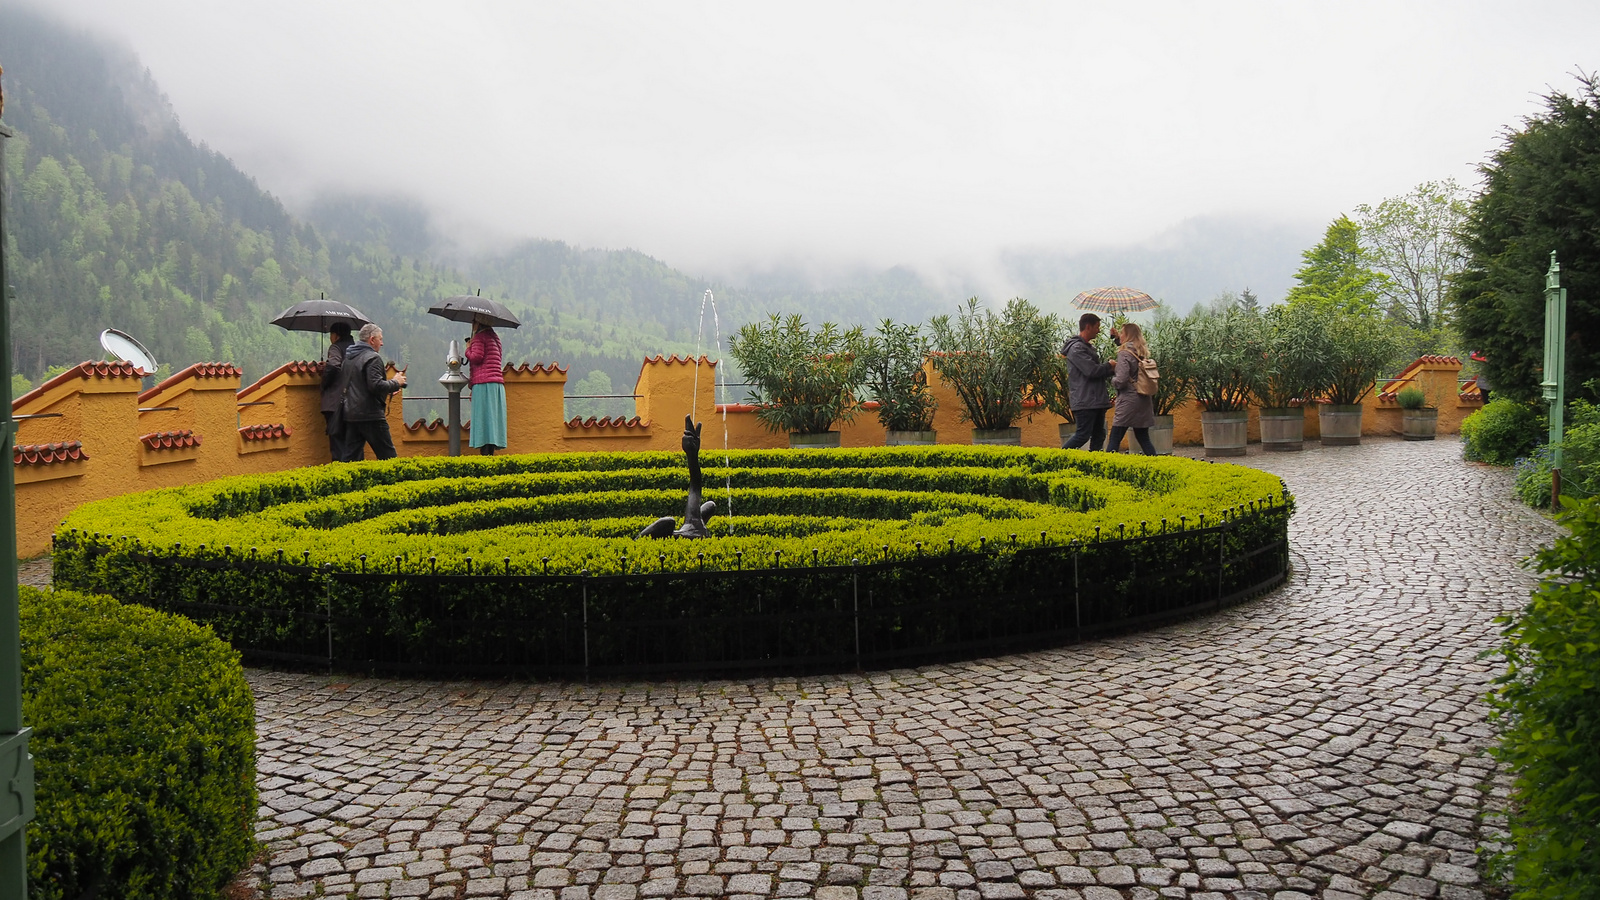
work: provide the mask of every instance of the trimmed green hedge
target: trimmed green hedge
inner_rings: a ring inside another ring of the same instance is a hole
[[[1499,653],[1509,666],[1490,698],[1502,734],[1496,755],[1509,767],[1515,779],[1508,817],[1513,848],[1499,863],[1519,900],[1561,900],[1600,897],[1600,501],[1567,502],[1563,521],[1572,531],[1535,556],[1543,580],[1522,612],[1500,620],[1507,626]]]
[[[30,745],[36,772],[36,816],[28,831],[30,898],[68,900],[91,896],[157,900],[212,899],[245,866],[254,849],[253,832],[256,810],[253,701],[236,653],[203,628],[178,616],[69,591],[42,592],[25,586],[20,590],[24,720],[35,730]]]
[[[416,571],[467,572],[468,559],[521,573],[598,574],[637,571],[642,557],[658,569],[657,553],[666,552],[668,571],[747,567],[754,560],[816,558],[830,564],[914,557],[918,546],[969,549],[1018,537],[1026,543],[1062,544],[1117,530],[1218,519],[1224,510],[1285,495],[1280,479],[1252,469],[1168,457],[1149,458],[1052,450],[938,447],[828,451],[736,451],[727,454],[731,469],[706,465],[704,494],[720,506],[711,526],[718,540],[639,542],[633,536],[660,515],[681,515],[687,480],[682,453],[567,454],[415,459],[319,467],[128,495],[84,505],[66,519],[57,534],[96,534],[145,549],[200,559],[278,558],[352,572],[378,569]],[[69,548],[54,558],[58,583],[88,588],[101,582]]]
[[[731,481],[734,516],[715,516],[710,540],[636,540],[636,533],[659,516],[683,509],[687,477],[681,454],[584,454],[403,460],[322,467],[133,495],[83,506],[58,531],[53,561],[57,584],[100,591],[205,621],[253,659],[366,668],[518,674],[578,674],[864,665],[968,648],[990,650],[1194,609],[1258,590],[1282,577],[1289,501],[1278,478],[1252,469],[1187,460],[1052,450],[935,447],[729,453],[727,469],[706,469],[707,495],[726,509]]]

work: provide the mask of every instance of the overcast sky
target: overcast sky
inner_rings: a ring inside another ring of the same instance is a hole
[[[294,205],[324,190],[399,192],[421,199],[467,242],[543,236],[594,247],[634,247],[701,275],[776,264],[981,265],[1002,247],[1086,248],[1141,240],[1197,215],[1239,215],[1315,224],[1433,178],[1477,183],[1473,169],[1550,86],[1569,88],[1574,69],[1600,69],[1600,3],[1209,3],[870,3],[507,2],[51,0],[45,7],[133,48],[168,94],[185,126]]]

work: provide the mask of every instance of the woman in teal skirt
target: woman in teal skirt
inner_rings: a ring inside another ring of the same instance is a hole
[[[469,385],[471,392],[470,446],[479,448],[481,455],[493,455],[496,449],[507,447],[507,417],[503,370],[503,356],[501,342],[493,328],[478,321],[473,322],[474,331],[466,351],[466,356],[470,366]]]

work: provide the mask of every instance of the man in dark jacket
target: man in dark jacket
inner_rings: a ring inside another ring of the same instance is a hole
[[[344,426],[342,441],[345,451],[344,461],[358,461],[363,458],[365,445],[371,445],[377,459],[389,459],[397,456],[386,418],[386,406],[389,396],[401,390],[406,384],[405,373],[398,373],[395,379],[385,379],[386,367],[378,352],[383,344],[382,331],[376,324],[367,324],[360,329],[358,341],[346,349],[340,377],[341,415]]]
[[[344,461],[345,451],[342,442],[343,424],[338,414],[340,410],[340,377],[346,349],[353,344],[349,323],[335,322],[329,330],[330,343],[321,375],[321,410],[325,419],[330,451],[330,458],[334,461]]]
[[[1108,381],[1115,372],[1114,364],[1100,359],[1091,342],[1100,334],[1100,318],[1092,313],[1086,313],[1080,319],[1080,332],[1063,343],[1061,353],[1069,363],[1069,403],[1076,425],[1075,434],[1063,444],[1063,449],[1078,449],[1088,442],[1090,451],[1100,451],[1106,438],[1105,415],[1111,404],[1107,388]]]

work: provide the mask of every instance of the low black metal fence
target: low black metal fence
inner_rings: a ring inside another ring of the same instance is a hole
[[[868,669],[1053,646],[1109,631],[1141,627],[1228,606],[1279,585],[1288,573],[1287,508],[1278,505],[1213,526],[1084,543],[937,554],[870,564],[797,566],[729,571],[546,575],[481,571],[468,575],[405,571],[346,572],[274,558],[232,555],[198,558],[84,536],[58,537],[55,572],[60,586],[99,591],[208,624],[251,662],[330,670],[459,675],[575,678]]]

